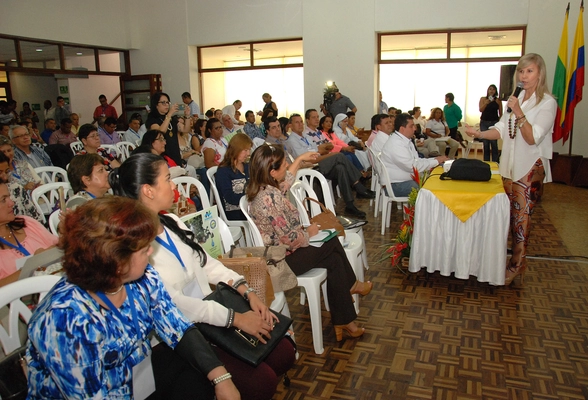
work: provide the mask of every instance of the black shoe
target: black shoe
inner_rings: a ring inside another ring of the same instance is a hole
[[[355,205],[351,204],[351,205],[345,207],[345,214],[358,218],[363,219],[367,218],[366,217],[366,213],[358,209]]]
[[[362,193],[358,192],[356,194],[356,198],[365,199],[375,199],[375,192],[374,192],[370,190],[366,190],[366,191]]]

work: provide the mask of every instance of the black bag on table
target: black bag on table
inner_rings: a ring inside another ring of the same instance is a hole
[[[453,162],[449,171],[442,174],[441,173],[440,180],[457,180],[480,181],[489,181],[492,175],[490,165],[480,160],[474,159],[469,159],[461,158]]]
[[[257,338],[242,331],[234,327],[230,328],[214,326],[204,323],[197,323],[195,324],[206,339],[228,353],[245,362],[253,366],[258,366],[269,354],[285,336],[293,320],[273,310],[271,311],[280,319],[271,332],[271,339],[266,338],[267,344],[259,343]],[[235,312],[244,313],[251,310],[248,301],[236,290],[223,282],[219,282],[216,286],[216,290],[204,298],[204,300],[210,300],[218,302],[228,308],[232,308]]]

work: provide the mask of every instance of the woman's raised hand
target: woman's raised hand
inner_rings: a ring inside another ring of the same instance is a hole
[[[170,106],[169,110],[167,114],[167,116],[172,117],[179,109],[179,107],[177,103],[173,103],[175,104],[170,104]]]
[[[465,132],[468,136],[472,137],[476,137],[477,130],[473,127],[469,125],[466,122],[465,127]]]
[[[301,161],[305,161],[313,163],[315,163],[320,154],[318,152],[310,151],[301,155]]]

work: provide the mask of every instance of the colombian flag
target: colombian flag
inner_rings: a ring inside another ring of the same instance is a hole
[[[578,22],[577,24],[570,63],[570,68],[568,71],[568,86],[566,99],[565,120],[563,143],[567,140],[574,123],[574,111],[576,106],[582,99],[582,94],[584,83],[584,66],[585,62],[584,47],[583,16],[584,9],[582,0],[581,5]]]
[[[566,69],[568,46],[567,47],[568,35],[568,18],[570,6],[568,2],[559,48],[552,91],[558,105],[556,114],[552,139],[554,143],[565,136],[563,134],[566,105],[566,92],[567,88],[566,79]]]

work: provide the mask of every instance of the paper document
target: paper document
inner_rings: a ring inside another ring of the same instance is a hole
[[[316,247],[320,247],[326,242],[337,236],[337,231],[334,229],[324,229],[326,230],[321,230],[315,235],[309,238],[309,244],[312,246]]]

